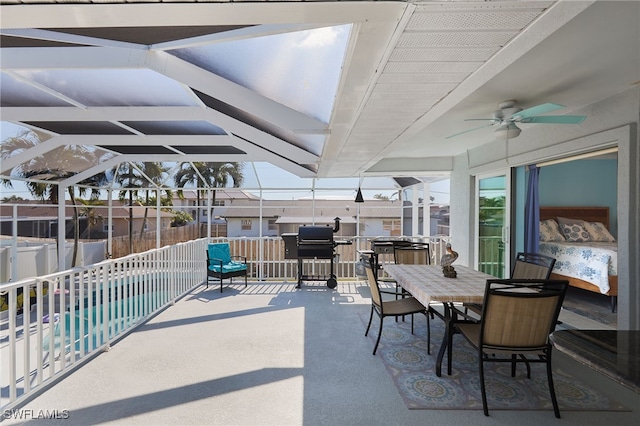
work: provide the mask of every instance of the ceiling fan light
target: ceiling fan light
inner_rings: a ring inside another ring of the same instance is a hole
[[[497,137],[501,139],[512,139],[517,137],[521,134],[521,130],[514,122],[510,122],[505,124],[501,124],[495,131]]]

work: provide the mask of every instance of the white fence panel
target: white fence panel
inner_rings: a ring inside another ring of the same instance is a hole
[[[89,242],[80,243],[79,251],[80,253],[79,266],[86,266],[98,263],[106,259],[107,247],[107,240],[103,241]]]
[[[16,250],[16,277],[11,277],[12,271],[11,259],[12,247],[7,245],[0,247],[0,282],[18,281],[26,278],[50,274],[58,271],[57,251],[57,247],[55,243],[44,244],[36,242],[18,242]],[[98,263],[106,259],[106,241],[99,241],[87,243],[79,243],[78,250],[79,254],[78,259],[77,266],[85,266]],[[65,249],[65,262],[66,268],[70,268],[72,263],[73,247],[73,243],[67,243]]]
[[[11,247],[0,247],[0,282],[8,282],[10,278],[11,271],[10,270],[10,263],[11,251],[12,251]]]

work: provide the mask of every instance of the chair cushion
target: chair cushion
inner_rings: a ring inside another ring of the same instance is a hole
[[[218,273],[222,272],[224,274],[234,272],[242,271],[247,269],[247,265],[242,262],[232,261],[222,265],[221,269],[220,265],[215,263],[210,265],[208,269]]]
[[[212,244],[208,244],[208,251],[210,259],[218,259],[222,260],[222,262],[226,264],[231,262],[230,247],[228,243],[214,243]]]

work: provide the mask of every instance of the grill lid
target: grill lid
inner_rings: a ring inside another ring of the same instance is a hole
[[[305,241],[312,241],[315,243],[321,242],[332,243],[333,241],[333,229],[328,226],[300,226],[298,232],[298,242],[302,243]]]

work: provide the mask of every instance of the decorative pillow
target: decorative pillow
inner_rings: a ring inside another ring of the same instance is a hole
[[[607,229],[603,223],[599,222],[585,222],[584,226],[590,236],[590,241],[605,242],[616,242],[615,238]]]
[[[559,227],[558,223],[553,219],[549,219],[540,222],[539,227],[540,237],[540,241],[546,242],[550,242],[565,241],[565,237]]]
[[[586,242],[590,241],[590,235],[585,226],[585,221],[577,219],[570,219],[566,218],[558,217],[558,222],[563,233],[567,241],[572,242]]]

